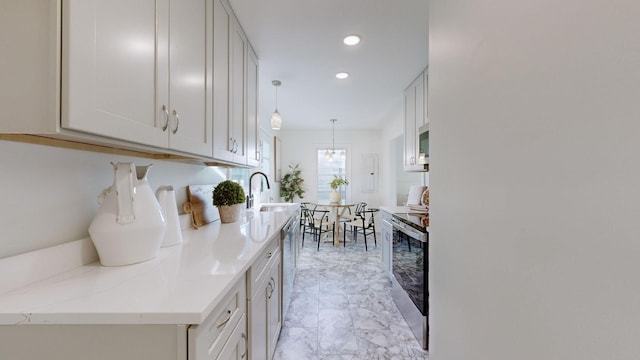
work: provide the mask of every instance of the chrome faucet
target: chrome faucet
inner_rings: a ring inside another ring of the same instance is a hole
[[[249,194],[247,197],[247,208],[252,208],[253,206],[253,202],[254,198],[252,192],[252,180],[254,176],[258,174],[262,175],[265,179],[266,181],[267,189],[271,189],[270,188],[268,177],[265,173],[257,171],[252,174],[249,179]]]

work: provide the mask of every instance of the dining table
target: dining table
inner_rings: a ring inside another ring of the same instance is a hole
[[[335,246],[339,246],[342,241],[342,237],[341,233],[342,229],[341,224],[339,220],[346,217],[351,214],[351,208],[357,205],[357,203],[350,202],[343,199],[338,202],[331,202],[328,200],[323,200],[313,203],[317,209],[322,209],[329,210],[330,218],[330,222],[335,222]]]

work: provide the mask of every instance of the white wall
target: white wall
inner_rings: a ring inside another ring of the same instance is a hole
[[[186,199],[186,186],[192,184],[216,184],[227,177],[227,169],[164,161],[144,159],[4,141],[0,141],[0,198],[2,202],[0,206],[0,258],[83,238],[88,237],[88,227],[98,208],[96,199],[101,190],[111,185],[113,178],[113,169],[109,162],[130,161],[140,165],[152,163],[153,167],[149,170],[148,179],[151,186],[154,190],[161,185],[173,185],[179,210]]]
[[[348,200],[359,202],[364,201],[371,207],[376,207],[383,203],[387,185],[386,180],[383,179],[387,172],[381,159],[386,150],[381,145],[381,130],[342,130],[336,129],[335,134],[335,148],[347,146],[347,178],[350,183],[347,188]],[[300,164],[306,192],[303,201],[328,200],[326,199],[317,199],[317,170],[316,149],[320,147],[331,147],[332,134],[328,121],[327,130],[282,130],[280,136],[283,144],[282,161],[282,170],[284,174],[290,171],[289,164]],[[362,192],[362,183],[364,175],[361,169],[361,154],[377,154],[379,163],[378,187],[375,193],[368,193]]]
[[[430,80],[431,190],[430,296],[430,360],[535,359],[637,359],[640,355],[640,238],[639,233],[640,204],[640,105],[640,40],[640,2],[619,0],[514,1],[430,0]]]

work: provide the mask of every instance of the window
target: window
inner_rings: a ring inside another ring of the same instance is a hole
[[[331,154],[332,149],[317,149],[317,198],[319,201],[328,200],[329,194],[332,190],[329,184],[335,175],[339,177],[346,178],[346,149],[342,148],[336,148],[335,152],[331,158],[327,158],[326,154]],[[339,191],[342,199],[346,199],[346,186],[342,186],[336,190]]]

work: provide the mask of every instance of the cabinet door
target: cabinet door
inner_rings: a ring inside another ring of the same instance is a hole
[[[168,127],[170,148],[205,156],[212,156],[212,119],[206,116],[206,62],[207,58],[206,54],[211,45],[207,44],[207,36],[206,24],[207,8],[205,0],[183,0],[181,1],[171,1],[170,12],[170,18],[169,77],[170,81],[169,100],[170,123]],[[165,103],[160,98],[159,103]]]
[[[272,284],[272,289],[267,300],[267,327],[268,343],[267,347],[268,355],[267,359],[272,359],[279,336],[282,325],[282,295],[281,280],[282,276],[281,257],[272,265],[270,280]]]
[[[229,82],[230,78],[229,69],[229,42],[230,34],[229,29],[231,22],[232,15],[230,10],[222,0],[213,0],[213,125],[214,129],[213,140],[213,156],[217,159],[227,161],[233,161],[234,157],[232,151],[234,146],[231,132],[229,126],[230,122],[229,95]]]
[[[62,86],[61,127],[153,146],[164,147],[168,146],[168,137],[161,127],[166,121],[165,113],[156,106],[156,55],[160,60],[163,55],[159,52],[168,40],[162,30],[168,29],[168,0],[142,0],[133,2],[122,0],[70,0],[64,2],[63,11]]]
[[[246,137],[246,98],[245,94],[247,54],[247,39],[239,23],[235,17],[232,17],[231,28],[230,50],[231,58],[230,62],[231,84],[229,91],[231,98],[231,112],[230,116],[231,124],[231,134],[236,146],[233,151],[234,155],[234,162],[242,164],[246,164],[247,160]]]
[[[389,274],[391,273],[391,260],[392,238],[392,231],[393,231],[392,227],[387,225],[383,221],[382,230],[382,238],[383,238],[381,251],[382,255],[382,262],[384,270]]]
[[[416,131],[415,114],[416,95],[414,86],[411,86],[405,90],[404,97],[404,106],[405,110],[404,117],[404,166],[410,166],[416,164],[415,150],[416,146]]]
[[[249,320],[250,326],[251,359],[272,359],[280,332],[282,324],[281,281],[281,258],[278,253],[269,264],[268,272],[258,286],[258,290],[249,303],[251,311]]]
[[[405,145],[404,149],[405,153],[405,166],[410,167],[418,164],[419,148],[419,133],[418,128],[426,123],[425,110],[424,73],[421,73],[415,81],[405,91],[405,116],[404,123]]]
[[[250,329],[250,355],[251,359],[268,359],[268,352],[267,348],[268,338],[268,318],[267,311],[268,297],[271,291],[272,286],[267,277],[259,286],[259,289],[249,302],[251,311],[249,319]]]
[[[257,56],[249,43],[247,44],[248,52],[247,64],[246,95],[247,102],[246,111],[247,117],[246,121],[247,133],[246,139],[247,155],[247,165],[254,167],[260,166],[260,158],[262,155],[258,146],[259,142],[258,101],[258,70],[259,68]]]

